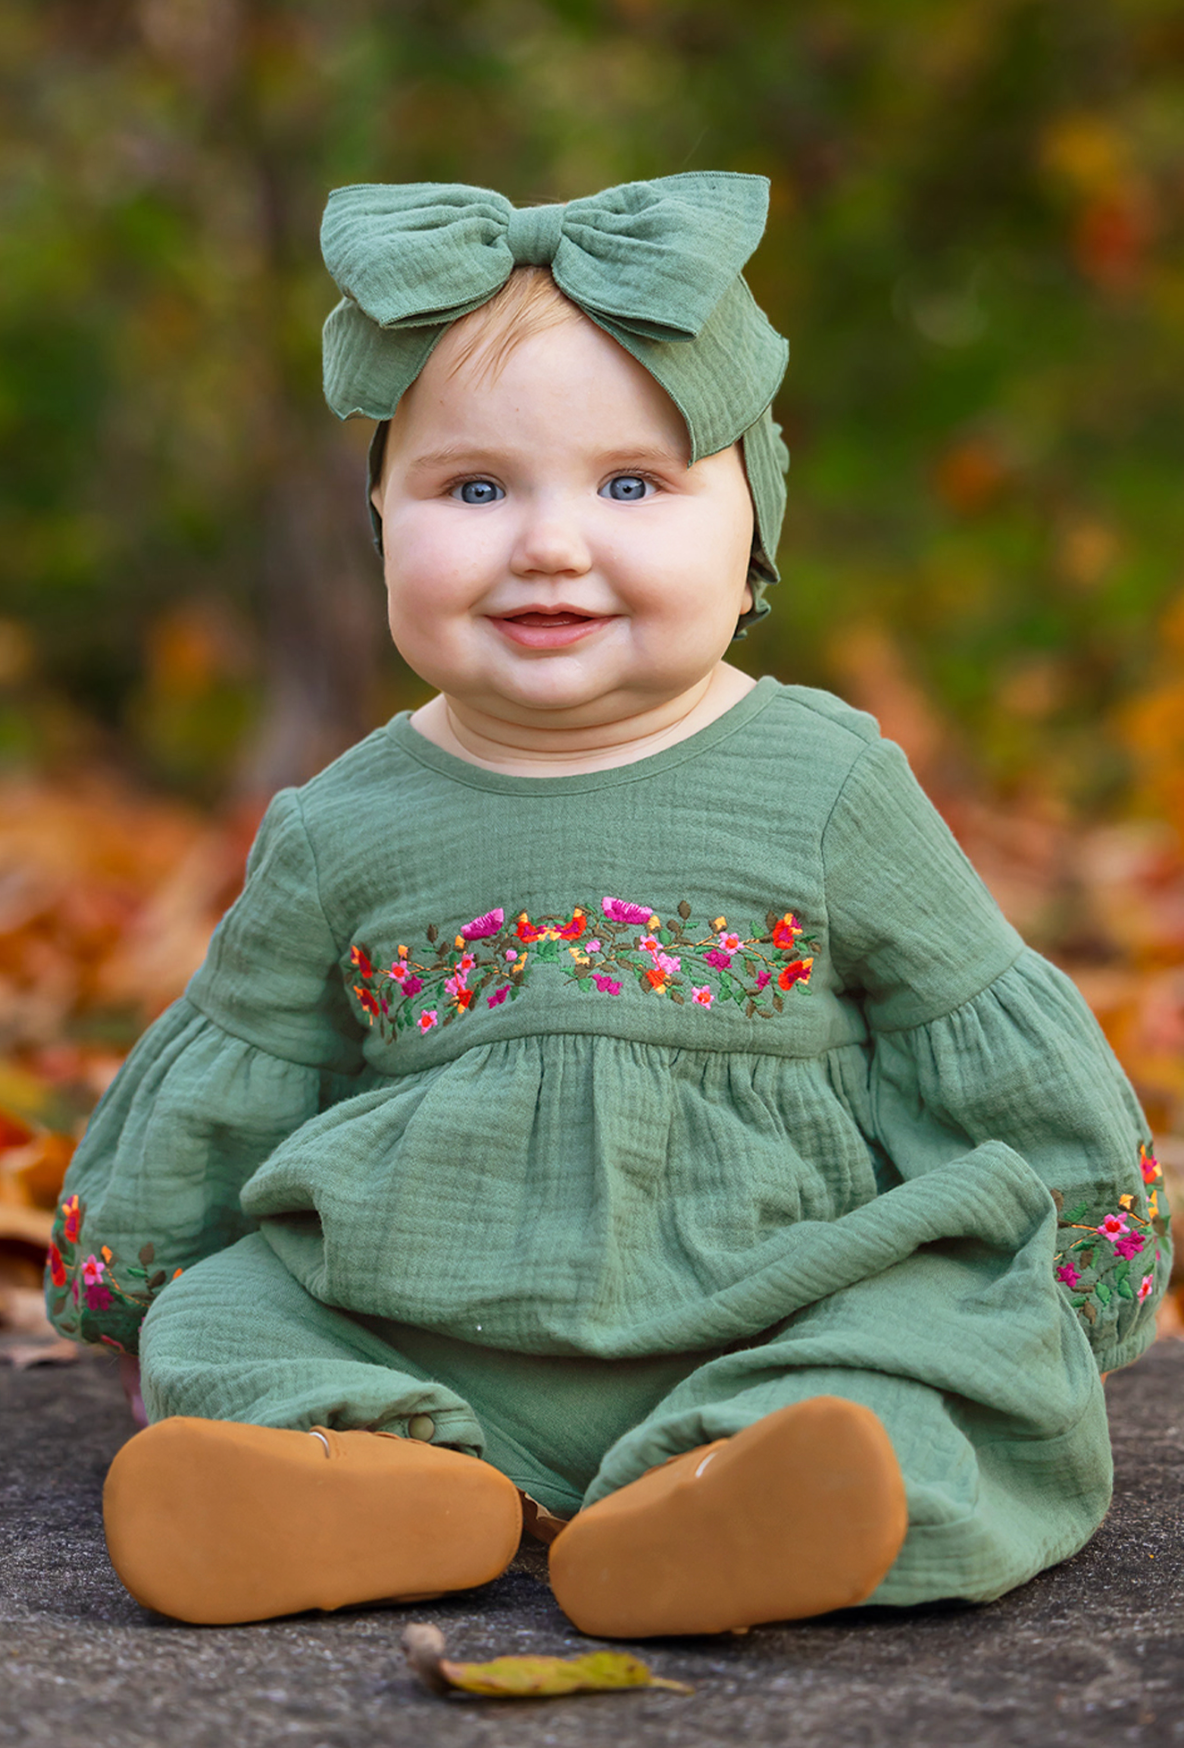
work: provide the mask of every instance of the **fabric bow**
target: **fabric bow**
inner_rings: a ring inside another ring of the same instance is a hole
[[[646,338],[669,341],[695,338],[760,241],[767,213],[768,183],[764,177],[720,172],[694,172],[616,187],[564,204],[519,209],[497,191],[450,184],[358,185],[335,190],[328,202],[320,236],[326,264],[342,292],[382,328],[454,321],[487,301],[502,286],[516,265],[549,265],[559,288],[585,311],[610,317]]]
[[[490,300],[518,265],[548,265],[559,288],[649,370],[680,407],[691,436],[692,460],[730,445],[767,408],[784,372],[788,349],[756,306],[739,274],[762,235],[768,203],[767,178],[728,172],[693,172],[613,187],[570,203],[519,209],[496,191],[456,184],[352,185],[331,193],[320,234],[325,261],[344,297],[324,328],[326,397],[338,415],[388,419],[448,325]]]

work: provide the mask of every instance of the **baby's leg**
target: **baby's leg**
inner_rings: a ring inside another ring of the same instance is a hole
[[[1109,1502],[1111,1472],[1104,1402],[1094,1363],[1072,1313],[1009,1317],[998,1264],[983,1248],[952,1243],[918,1252],[897,1266],[811,1305],[764,1342],[706,1362],[607,1454],[585,1508],[552,1548],[552,1579],[560,1604],[583,1629],[606,1636],[719,1630],[825,1611],[847,1584],[847,1600],[902,1605],[946,1598],[988,1601],[1080,1549],[1097,1528]],[[907,1502],[907,1532],[883,1570],[876,1570],[893,1533],[892,1469],[897,1467]],[[848,1534],[861,1497],[874,1503],[865,1562]],[[852,1411],[881,1429],[881,1446],[858,1433]],[[804,1414],[821,1414],[817,1440],[802,1437]],[[759,1463],[743,1455],[752,1442],[767,1446]],[[630,1551],[644,1549],[644,1573]]]
[[[522,1508],[514,1484],[478,1457],[482,1434],[469,1405],[353,1319],[311,1300],[260,1238],[252,1237],[187,1272],[162,1295],[145,1325],[143,1344],[145,1396],[152,1425],[122,1447],[104,1488],[104,1515],[112,1561],[129,1591],[148,1606],[193,1622],[228,1622],[469,1588],[499,1575],[518,1547]]]

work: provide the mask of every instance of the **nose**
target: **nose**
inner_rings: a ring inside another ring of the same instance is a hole
[[[528,502],[524,507],[511,556],[511,571],[518,576],[547,575],[585,575],[592,568],[592,557],[586,533],[575,505],[561,498],[549,497]]]

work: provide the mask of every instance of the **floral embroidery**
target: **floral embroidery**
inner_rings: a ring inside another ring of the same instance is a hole
[[[508,918],[503,906],[492,909],[462,925],[446,948],[435,924],[426,929],[427,950],[417,956],[402,943],[388,967],[377,966],[367,947],[355,943],[350,950],[350,966],[358,976],[351,988],[364,1015],[388,1037],[410,1027],[422,1033],[447,1025],[483,1004],[491,1009],[518,997],[538,963],[555,966],[580,992],[618,997],[630,980],[645,994],[707,1008],[726,1001],[740,1006],[748,1018],[771,1018],[783,1011],[787,992],[808,993],[817,945],[792,911],[768,911],[763,924],[751,921],[745,930],[720,915],[705,926],[691,924],[691,906],[684,900],[664,923],[652,905],[605,895],[599,906],[575,904],[569,916],[530,917],[524,910]]]
[[[87,1251],[81,1241],[86,1207],[75,1194],[61,1204],[48,1248],[47,1268],[51,1290],[49,1309],[61,1333],[79,1340],[98,1340],[128,1352],[118,1333],[130,1338],[163,1285],[183,1271],[154,1268],[155,1250],[149,1242],[140,1249],[138,1263],[120,1267],[125,1279],[144,1283],[140,1288],[123,1287],[112,1272],[120,1261],[108,1245],[101,1245],[97,1251]],[[117,1333],[93,1327],[92,1314],[115,1313],[112,1326]]]
[[[1071,1302],[1091,1326],[1097,1322],[1098,1309],[1118,1300],[1142,1302],[1154,1291],[1155,1269],[1162,1253],[1156,1240],[1168,1231],[1166,1208],[1160,1210],[1163,1193],[1163,1169],[1146,1146],[1141,1144],[1139,1156],[1144,1207],[1137,1207],[1138,1192],[1119,1195],[1117,1208],[1099,1215],[1086,1201],[1066,1212],[1060,1192],[1052,1191],[1058,1214],[1060,1248],[1054,1258],[1056,1279],[1074,1295]]]

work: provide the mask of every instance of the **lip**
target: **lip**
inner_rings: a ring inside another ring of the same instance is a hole
[[[491,617],[490,622],[504,637],[523,648],[544,650],[566,648],[590,636],[610,621],[613,616],[593,616],[561,608],[556,610],[526,609],[514,616]]]

